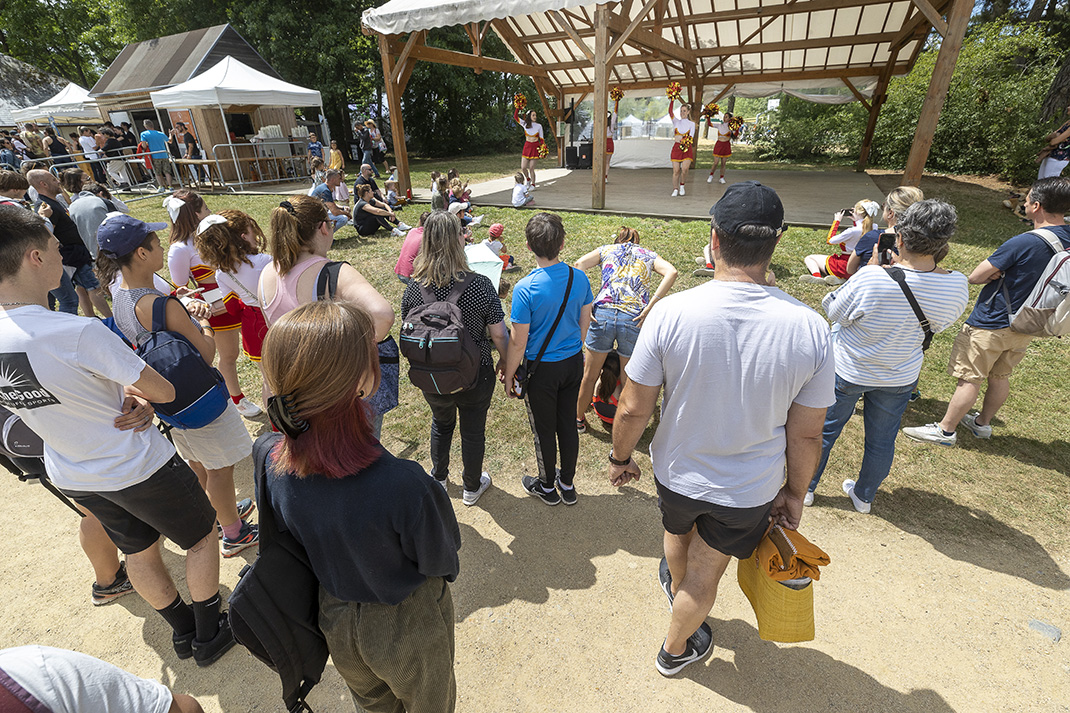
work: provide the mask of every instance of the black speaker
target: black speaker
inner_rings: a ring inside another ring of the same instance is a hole
[[[579,167],[577,147],[571,146],[567,146],[565,149],[565,167],[569,169],[576,169]]]
[[[585,169],[592,169],[593,153],[593,143],[580,143],[578,162],[578,168]]]

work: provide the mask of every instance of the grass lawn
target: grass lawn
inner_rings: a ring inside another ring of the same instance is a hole
[[[1012,394],[995,423],[995,437],[983,442],[961,428],[956,449],[918,444],[900,436],[895,464],[876,499],[873,512],[904,530],[927,537],[939,550],[956,554],[997,543],[1008,550],[1008,571],[1051,561],[1044,552],[1066,552],[1070,541],[1070,446],[1067,434],[1070,388],[1064,367],[1070,360],[1068,340],[1035,340],[1012,382]],[[690,274],[708,236],[707,222],[571,214],[564,216],[568,235],[561,259],[571,261],[611,239],[622,222],[639,230],[643,243],[676,265],[682,274],[673,291],[687,290],[705,281]],[[922,182],[927,196],[946,199],[959,209],[959,229],[945,266],[967,273],[1005,239],[1028,228],[1000,206],[1001,191],[936,176]],[[535,470],[533,443],[525,412],[519,403],[505,399],[499,388],[491,408],[485,468],[500,480],[515,478]],[[401,241],[382,232],[371,239],[358,238],[351,227],[341,230],[331,257],[351,261],[396,308],[404,289],[393,273]],[[429,470],[428,443],[431,414],[422,396],[402,375],[401,406],[386,416],[383,441],[395,454],[418,460]],[[773,269],[782,289],[817,309],[828,288],[796,282],[803,270],[803,255],[826,252],[825,232],[792,227],[781,242],[773,258]],[[949,351],[957,326],[937,336],[927,354],[920,381],[922,398],[909,407],[902,425],[916,425],[939,420],[956,383],[945,373]],[[817,507],[833,507],[843,518],[856,517],[838,488],[842,479],[856,476],[862,449],[861,417],[850,421],[836,446],[818,494]],[[413,160],[413,176],[454,166],[473,182],[514,172],[515,155],[436,161]],[[505,277],[515,282],[535,264],[523,243],[523,227],[531,213],[508,209],[488,209],[482,225],[500,222],[505,226],[505,242],[524,270]],[[589,414],[590,432],[582,437],[578,485],[603,476],[610,434]],[[277,196],[207,196],[210,209],[239,208],[252,214],[266,230]],[[167,220],[157,199],[133,203],[133,213],[144,220]],[[259,372],[246,360],[238,365],[246,393],[259,397]],[[897,175],[873,176],[884,192],[897,185]],[[460,477],[459,438],[454,438],[454,481]],[[409,207],[402,218],[415,225],[417,207]],[[733,414],[711,414],[711,428]],[[1038,572],[1037,577],[1055,580],[1056,574]],[[649,461],[640,455],[644,471],[649,473]]]

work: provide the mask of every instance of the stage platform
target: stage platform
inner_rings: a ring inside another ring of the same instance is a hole
[[[672,198],[672,169],[611,169],[606,189],[605,210],[591,210],[591,170],[538,169],[535,201],[528,209],[590,212],[683,219],[709,219],[709,208],[720,198],[730,183],[755,180],[775,189],[785,205],[785,221],[790,225],[819,228],[829,227],[835,212],[852,206],[862,198],[883,202],[883,195],[868,174],[851,170],[829,171],[732,170],[730,166],[726,176],[727,184],[706,183],[708,168],[689,173],[685,196]],[[474,203],[485,206],[510,207],[514,178],[508,177],[470,186]],[[430,201],[430,191],[424,188],[413,190],[417,201]]]

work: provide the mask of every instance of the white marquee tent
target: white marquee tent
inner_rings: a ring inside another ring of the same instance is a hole
[[[184,108],[192,106],[216,106],[249,105],[302,107],[323,106],[320,92],[288,83],[251,68],[231,56],[227,56],[211,68],[187,81],[163,90],[151,92],[150,97],[154,108]]]
[[[12,111],[13,118],[19,122],[39,120],[45,120],[52,118],[68,123],[74,123],[82,121],[91,122],[100,122],[101,116],[94,100],[90,99],[87,90],[73,83],[69,83],[66,87],[54,96],[40,104]]]

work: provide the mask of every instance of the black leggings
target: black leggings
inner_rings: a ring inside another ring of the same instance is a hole
[[[525,401],[534,438],[540,480],[548,488],[553,486],[558,452],[560,448],[560,479],[564,485],[571,486],[575,476],[579,447],[579,435],[576,427],[575,413],[583,370],[582,351],[573,356],[557,362],[541,362],[528,382],[525,397]]]
[[[384,216],[368,214],[375,218],[375,222],[370,221],[354,223],[358,233],[364,236],[371,235],[377,232],[381,229],[392,230],[397,226],[392,223]]]

